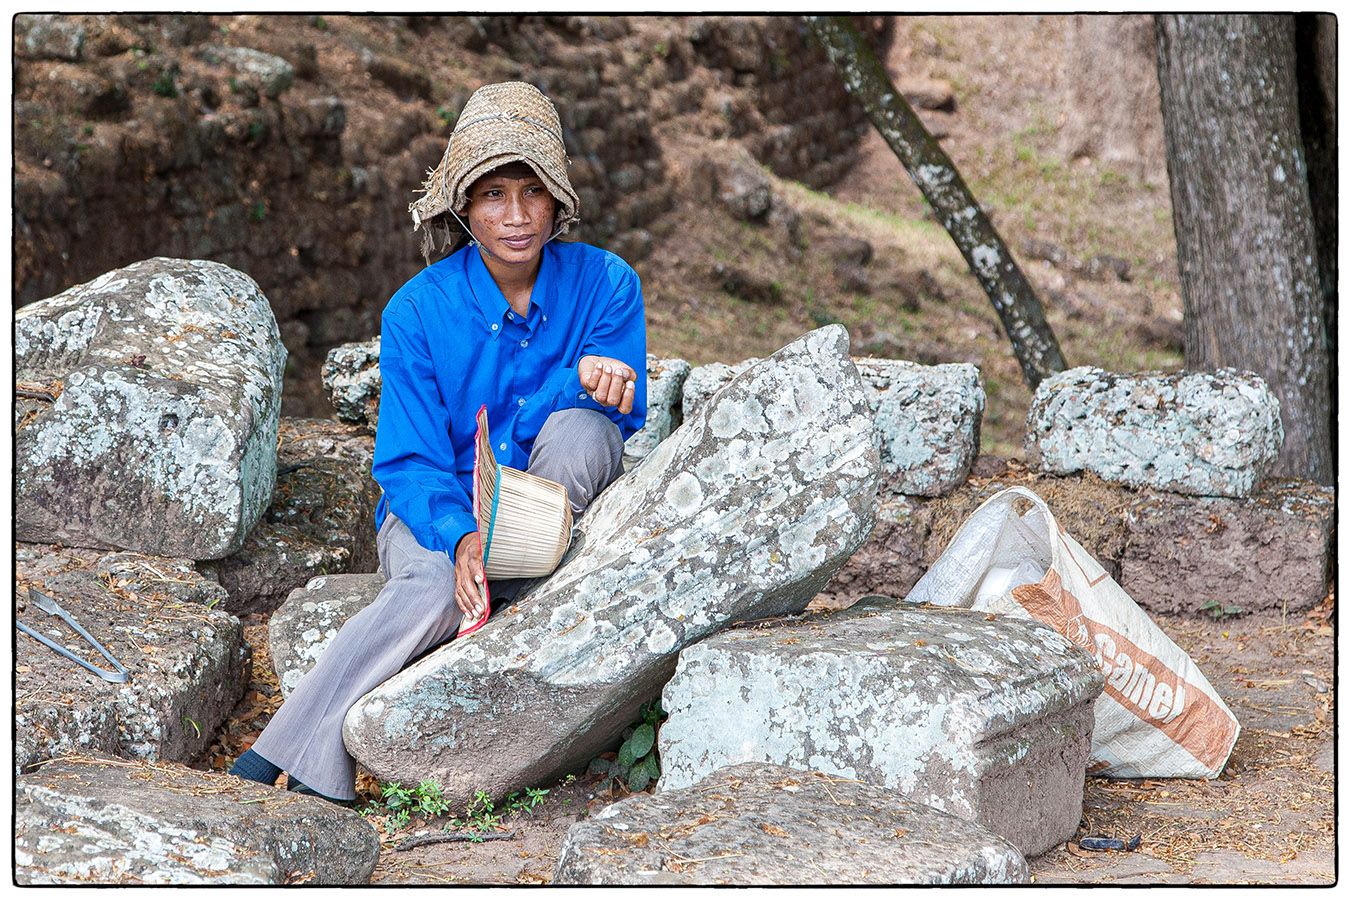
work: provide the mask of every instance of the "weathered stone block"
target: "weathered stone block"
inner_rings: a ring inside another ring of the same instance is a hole
[[[237,553],[217,562],[199,564],[199,569],[210,571],[229,593],[224,609],[237,615],[275,610],[292,591],[318,575],[348,572],[372,572],[378,567],[373,514],[381,492],[371,475],[374,439],[364,428],[321,419],[281,419],[277,478],[271,506]]]
[[[238,619],[214,608],[226,596],[222,588],[193,571],[191,561],[121,553],[102,556],[20,543],[16,549],[17,618],[101,668],[112,667],[65,623],[28,603],[27,585],[50,595],[130,671],[129,683],[109,683],[26,635],[16,634],[15,770],[70,751],[88,749],[147,759],[194,760],[210,746],[215,729],[226,719],[247,685],[252,657]]]
[[[27,399],[16,413],[17,538],[27,541],[128,549],[160,555],[212,560],[236,552],[269,503],[273,491],[282,377],[286,353],[267,299],[249,276],[213,261],[154,258],[113,271],[46,300],[23,306],[15,314],[15,376],[55,399]]]
[[[380,394],[382,384],[379,367],[380,338],[376,337],[369,341],[339,345],[330,350],[321,372],[322,382],[339,419],[344,422],[367,426],[373,431],[377,426]]]
[[[979,447],[979,427],[986,400],[978,368],[968,362],[927,366],[901,360],[861,359],[855,361],[871,399],[880,446],[881,464],[889,491],[911,495],[938,496],[952,491],[966,480]]]
[[[1092,367],[1080,367],[1046,378],[1037,389],[1027,416],[1025,447],[1030,464],[1047,472],[1066,475],[1086,469],[1109,481],[1194,495],[1242,497],[1250,495],[1275,459],[1283,440],[1278,400],[1259,375],[1228,369],[1212,372],[1146,373],[1124,376]]]
[[[872,527],[877,483],[877,457],[865,395],[847,352],[847,334],[841,326],[812,331],[733,381],[633,471],[607,489],[581,519],[568,554],[550,579],[518,597],[516,614],[499,615],[466,641],[453,641],[377,687],[348,712],[343,735],[349,751],[382,780],[438,779],[454,804],[467,801],[479,788],[496,796],[562,775],[603,750],[670,676],[679,650],[736,621],[801,610],[866,536]]]
[[[891,788],[906,797],[976,822],[1010,841],[1027,855],[1038,853],[1073,835],[1078,825],[1093,721],[1093,702],[1103,689],[1102,673],[1093,658],[1045,625],[959,610],[921,608],[882,602],[798,624],[723,632],[681,652],[677,671],[663,692],[662,704],[670,716],[659,732],[660,791],[684,788],[720,767],[743,762],[764,762],[815,769]]]
[[[385,584],[385,578],[379,574],[354,574],[316,577],[304,586],[293,591],[288,599],[270,618],[268,632],[271,658],[283,695],[288,697],[300,680],[317,662],[320,656],[347,620],[373,601]]]
[[[979,448],[979,426],[986,400],[977,367],[969,364],[922,365],[902,360],[863,358],[855,360],[874,418],[886,492],[933,497],[951,492],[966,480]],[[683,400],[685,415],[690,415],[727,382],[757,360],[753,358],[734,365],[715,363],[693,368],[685,382]]]
[[[50,763],[37,772],[17,779],[15,790],[15,875],[19,884],[366,884],[375,866],[380,848],[378,835],[357,813],[316,798],[285,792],[227,775],[198,771],[182,766],[82,756]]]
[[[1010,843],[974,824],[864,782],[769,764],[742,764],[718,769],[692,786],[655,795],[636,794],[570,827],[559,854],[553,884],[659,885],[892,884],[971,884],[1024,883],[1029,875],[1024,857]]]
[[[1207,607],[1237,605],[1247,612],[1268,609],[1302,613],[1325,598],[1335,550],[1333,543],[1335,490],[1305,482],[1271,482],[1250,498],[1240,499],[1188,497],[1165,493],[1146,492],[1130,507],[1126,516],[1126,539],[1120,563],[1120,586],[1150,613],[1202,614]]]
[[[692,367],[683,359],[664,359],[648,354],[647,359],[647,416],[643,428],[629,438],[624,445],[624,469],[630,469],[652,452],[660,442],[666,439],[682,422],[681,400],[684,382]]]

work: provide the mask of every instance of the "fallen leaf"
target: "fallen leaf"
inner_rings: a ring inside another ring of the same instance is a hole
[[[759,827],[764,832],[771,835],[781,837],[789,837],[788,832],[778,826],[768,823],[761,823]]]

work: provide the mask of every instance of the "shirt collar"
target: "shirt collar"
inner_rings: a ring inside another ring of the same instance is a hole
[[[504,318],[510,310],[509,305],[482,258],[480,246],[473,244],[466,255],[466,274],[471,291],[489,329]],[[554,290],[554,270],[556,266],[554,251],[550,242],[542,249],[540,267],[531,294],[531,306],[538,306],[541,312],[548,315]]]

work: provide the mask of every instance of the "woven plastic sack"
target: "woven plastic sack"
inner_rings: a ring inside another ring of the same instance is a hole
[[[1059,526],[1045,502],[1029,489],[1013,487],[994,495],[970,516],[935,563],[905,599],[942,606],[956,606],[1041,620],[1095,656],[1103,670],[1107,685],[1095,705],[1089,773],[1113,777],[1218,777],[1241,731],[1237,720],[1187,654],[1165,635],[1085,549]],[[1031,502],[1031,509],[1019,516],[1013,505],[1019,497]]]

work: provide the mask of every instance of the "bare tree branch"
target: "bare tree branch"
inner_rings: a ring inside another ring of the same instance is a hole
[[[847,16],[809,16],[804,17],[840,74],[849,93],[860,101],[872,122],[905,167],[953,239],[996,310],[1029,386],[1034,389],[1044,377],[1065,370],[1066,362],[1037,297],[1010,252],[970,192],[949,156],[938,144],[891,81],[878,57]]]

